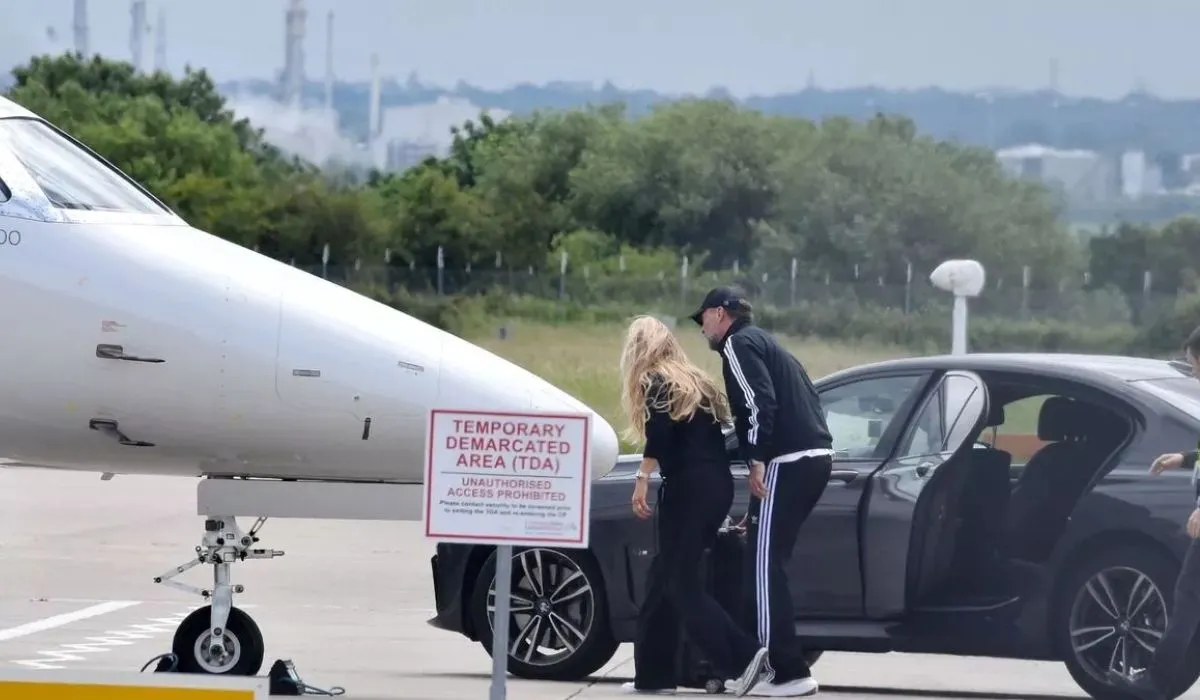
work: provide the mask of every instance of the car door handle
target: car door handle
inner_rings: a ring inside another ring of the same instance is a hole
[[[837,481],[847,484],[851,483],[857,478],[859,473],[853,470],[835,470],[831,472],[829,479],[830,482]]]
[[[932,470],[936,465],[932,462],[925,462],[918,465],[915,469],[916,475],[923,478],[929,475]]]
[[[96,356],[103,359],[109,359],[125,361],[149,363],[165,363],[164,359],[134,356],[126,354],[121,345],[105,344],[100,344],[96,346]]]

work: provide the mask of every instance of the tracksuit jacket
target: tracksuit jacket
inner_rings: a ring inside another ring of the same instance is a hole
[[[767,464],[774,460],[791,461],[813,450],[831,451],[832,443],[818,395],[804,367],[766,331],[740,320],[733,325],[721,344],[722,369],[732,411],[741,455],[748,463],[752,459]]]

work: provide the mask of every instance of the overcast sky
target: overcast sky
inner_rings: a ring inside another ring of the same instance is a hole
[[[1200,97],[1200,72],[1190,54],[1200,22],[1200,1],[1183,0],[308,0],[307,74],[319,78],[324,74],[326,11],[336,6],[335,70],[341,78],[366,79],[371,52],[379,53],[382,72],[403,77],[415,70],[424,80],[449,86],[460,79],[492,89],[520,82],[611,80],[620,87],[646,87],[669,92],[701,92],[720,84],[740,95],[784,92],[804,87],[811,70],[819,86],[831,88],[872,84],[889,87],[940,86],[954,90],[988,87],[1038,88],[1050,85],[1052,60],[1057,58],[1060,89],[1068,93],[1111,97],[1125,94],[1140,82],[1165,97]],[[283,62],[285,0],[149,0],[152,21],[162,6],[167,16],[168,66],[177,71],[187,62],[206,67],[219,79],[273,76]],[[0,65],[11,66],[34,52],[47,51],[46,26],[55,26],[62,48],[70,47],[73,0],[0,0]],[[123,58],[129,57],[129,0],[89,0],[92,50]],[[146,47],[147,64],[153,65],[153,44]]]

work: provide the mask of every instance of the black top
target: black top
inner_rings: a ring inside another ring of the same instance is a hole
[[[686,420],[674,421],[665,407],[667,387],[660,376],[655,374],[647,391],[646,399],[649,416],[645,426],[646,442],[642,456],[658,460],[661,477],[666,481],[682,473],[697,469],[717,469],[729,473],[730,464],[721,427],[712,414],[698,409]]]
[[[815,387],[802,364],[770,334],[759,328],[742,321],[734,324],[721,345],[722,368],[742,456],[748,461],[752,458],[765,464],[780,456],[812,449],[831,448],[832,440]]]

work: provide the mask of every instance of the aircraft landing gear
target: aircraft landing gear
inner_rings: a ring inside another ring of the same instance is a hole
[[[201,596],[211,601],[209,605],[194,611],[178,626],[172,646],[180,672],[244,676],[255,675],[261,668],[265,649],[262,633],[251,617],[232,605],[233,594],[244,592],[243,586],[231,584],[230,572],[232,563],[249,559],[270,559],[285,555],[283,551],[250,547],[258,541],[257,533],[266,522],[266,518],[258,518],[248,534],[240,529],[234,517],[218,516],[206,519],[202,544],[196,547],[196,558],[154,579],[158,583]],[[177,576],[201,563],[213,565],[214,584],[211,591],[172,580]]]

